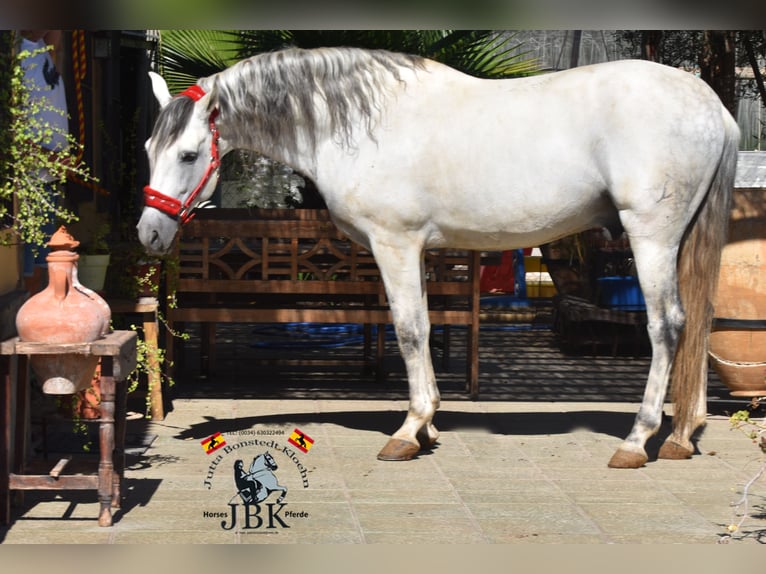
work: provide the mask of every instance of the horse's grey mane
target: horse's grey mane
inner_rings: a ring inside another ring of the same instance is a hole
[[[400,68],[418,69],[423,67],[423,58],[385,51],[373,51],[350,48],[325,48],[310,50],[291,48],[274,52],[261,54],[242,61],[220,73],[199,81],[205,89],[213,92],[220,114],[221,134],[239,147],[250,147],[263,151],[263,144],[272,145],[276,142],[292,153],[297,151],[299,124],[304,130],[313,151],[319,121],[314,96],[319,95],[325,104],[332,134],[342,144],[351,146],[353,129],[361,123],[371,134],[393,80],[401,81]]]

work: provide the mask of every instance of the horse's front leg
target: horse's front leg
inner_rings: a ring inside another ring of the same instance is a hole
[[[374,255],[386,288],[400,351],[404,361],[408,378],[410,399],[408,412],[404,423],[394,434],[378,455],[378,460],[408,460],[414,457],[421,448],[430,448],[438,439],[438,432],[431,421],[439,405],[440,399],[432,364],[429,345],[430,322],[428,315],[423,256],[423,247],[414,241],[406,242],[399,238],[394,244],[377,242],[374,249]]]

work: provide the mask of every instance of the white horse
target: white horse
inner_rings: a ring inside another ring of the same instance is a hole
[[[145,188],[146,204],[138,225],[139,238],[149,252],[165,253],[196,204],[212,195],[219,157],[234,148],[252,149],[291,166],[314,181],[340,230],[372,251],[382,274],[409,383],[410,403],[406,419],[377,456],[383,460],[407,460],[433,445],[439,435],[432,421],[440,400],[428,347],[429,325],[423,265],[423,249],[447,247],[480,250],[505,250],[540,244],[593,227],[622,227],[629,235],[646,304],[653,355],[643,401],[631,432],[608,463],[614,467],[639,467],[647,461],[645,442],[659,429],[666,393],[672,372],[674,397],[674,430],[659,452],[662,458],[687,458],[694,453],[690,435],[706,419],[706,350],[722,245],[725,241],[739,136],[737,125],[708,85],[688,73],[645,61],[617,61],[522,79],[481,80],[427,59],[394,53],[348,49],[290,49],[247,58],[172,98],[162,78],[153,74],[153,89],[162,107],[147,148],[151,169],[150,185]]]

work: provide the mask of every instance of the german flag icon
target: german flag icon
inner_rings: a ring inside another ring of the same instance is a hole
[[[314,444],[314,440],[304,433],[297,428],[293,432],[288,439],[288,442],[297,448],[304,453],[307,453]]]
[[[226,445],[225,439],[220,432],[214,434],[201,441],[201,444],[206,453],[209,454]]]

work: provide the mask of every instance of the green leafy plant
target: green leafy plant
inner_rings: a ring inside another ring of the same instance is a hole
[[[156,297],[160,297],[160,285],[164,280],[165,304],[168,308],[176,307],[176,289],[172,279],[177,276],[176,270],[179,263],[175,256],[169,255],[143,266],[139,265],[134,258],[130,263],[133,273],[124,273],[121,295],[135,298],[142,294]],[[171,388],[176,382],[166,373],[173,364],[167,359],[165,349],[154,348],[146,343],[141,326],[131,323],[128,328],[138,333],[137,346],[136,367],[128,378],[128,393],[133,392],[137,390],[141,381],[145,379],[147,383],[146,396],[146,416],[150,417],[151,407],[152,387],[154,379],[151,375],[158,371],[161,379]],[[157,309],[157,320],[159,325],[178,339],[187,340],[191,337],[189,333],[172,329],[165,318],[162,309]],[[133,256],[146,256],[142,252]]]
[[[77,216],[63,205],[60,190],[49,191],[44,180],[39,177],[40,170],[46,170],[54,180],[63,183],[69,176],[73,175],[84,181],[94,181],[87,167],[78,160],[79,144],[71,134],[64,134],[68,143],[68,149],[53,153],[44,147],[56,131],[55,127],[39,119],[42,110],[62,114],[43,99],[33,98],[24,78],[22,63],[26,59],[46,50],[33,51],[21,51],[14,56],[10,72],[9,83],[1,88],[0,107],[4,107],[9,128],[2,134],[4,151],[0,165],[0,223],[11,232],[0,239],[4,245],[21,242],[37,247],[42,246],[49,239],[44,230],[46,224],[77,221]]]
[[[167,360],[165,348],[152,348],[141,335],[141,327],[131,323],[130,328],[138,333],[136,355],[136,367],[128,377],[128,394],[137,390],[142,379],[147,380],[146,403],[146,417],[151,418],[152,397],[153,373],[159,372],[161,380],[165,381],[169,387],[174,386],[175,380],[167,374],[167,369],[163,369],[162,366],[172,367],[173,363]],[[158,312],[158,321],[175,336],[183,340],[188,340],[191,336],[187,333],[172,330],[167,323],[161,313]]]

